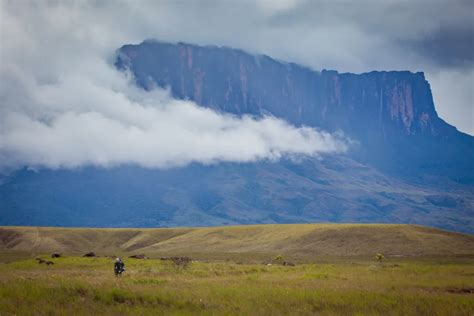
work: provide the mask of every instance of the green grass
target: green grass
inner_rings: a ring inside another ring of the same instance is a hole
[[[155,315],[164,313],[174,315],[188,314],[295,315],[302,314],[343,315],[474,315],[474,294],[459,293],[463,289],[474,288],[474,258],[417,259],[388,259],[381,265],[370,259],[322,260],[318,263],[305,263],[293,267],[259,264],[239,264],[232,262],[193,262],[187,269],[177,270],[170,261],[126,259],[126,274],[121,278],[116,278],[112,273],[113,260],[105,258],[90,258],[69,257],[50,260],[56,264],[49,267],[37,264],[34,259],[22,259],[8,263],[0,264],[0,315],[59,315],[124,314]]]

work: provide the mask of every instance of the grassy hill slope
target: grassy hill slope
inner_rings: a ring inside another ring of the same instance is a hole
[[[123,255],[137,253],[144,253],[151,257],[169,254],[185,254],[197,257],[236,257],[251,255],[258,257],[274,254],[283,254],[303,259],[324,256],[371,256],[377,252],[395,256],[433,256],[474,255],[474,235],[455,233],[421,226],[376,224],[291,224],[289,225],[257,225],[199,228],[114,229],[77,228],[23,227],[0,227],[0,251],[36,254],[58,251],[67,254],[81,254],[93,250],[99,255]]]

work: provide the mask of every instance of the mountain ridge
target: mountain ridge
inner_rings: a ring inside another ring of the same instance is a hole
[[[329,131],[341,130],[359,143],[344,154],[324,155],[322,159],[307,157],[298,160],[282,159],[276,162],[197,164],[165,170],[147,169],[129,165],[108,169],[91,167],[69,170],[18,170],[0,184],[0,225],[119,227],[210,226],[248,224],[329,222],[420,224],[469,233],[474,232],[474,137],[459,132],[437,116],[429,84],[422,73],[398,72],[372,72],[360,75],[348,74],[342,75],[334,71],[317,72],[291,64],[282,64],[266,56],[256,65],[255,57],[240,50],[201,47],[194,45],[154,44],[124,45],[117,55],[116,67],[120,70],[128,69],[134,75],[137,85],[146,90],[156,86],[168,87],[173,97],[192,100],[199,105],[225,113],[260,116],[270,114],[297,126],[304,125]]]

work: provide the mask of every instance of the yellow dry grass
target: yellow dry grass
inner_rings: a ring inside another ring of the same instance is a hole
[[[164,228],[150,229],[116,228],[111,229],[85,228],[17,227],[0,227],[0,252],[11,252],[36,254],[52,252],[60,252],[68,254],[81,254],[92,250],[101,255],[144,253],[152,257],[168,254],[195,254],[199,257],[206,258],[226,257],[239,258],[253,257],[259,258],[281,253],[292,256],[296,259],[306,261],[319,257],[372,256],[376,253],[382,253],[388,256],[474,256],[474,236],[414,225],[368,224],[300,224],[278,225],[259,225],[195,228]]]

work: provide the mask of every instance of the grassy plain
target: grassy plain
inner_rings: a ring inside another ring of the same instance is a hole
[[[370,261],[348,260],[335,263],[314,263],[300,264],[293,267],[259,264],[237,264],[233,262],[194,262],[185,269],[176,269],[171,262],[157,259],[148,260],[126,259],[127,271],[123,277],[117,279],[112,272],[113,260],[106,258],[91,258],[69,257],[54,259],[54,266],[39,265],[34,259],[25,259],[0,265],[0,315],[37,315],[150,314],[187,314],[296,315],[300,314],[343,315],[472,315],[474,311],[474,295],[468,292],[474,288],[474,259],[456,259],[441,263],[433,259],[427,259],[422,261],[391,259],[382,264]]]
[[[223,228],[190,228],[157,230],[117,229],[110,230],[38,228],[2,228],[0,250],[0,315],[155,315],[159,314],[182,315],[449,315],[474,315],[474,265],[473,236],[442,231],[424,227],[403,225],[260,225]],[[126,256],[135,253],[144,253],[155,259],[125,259],[127,271],[123,277],[117,279],[113,274],[113,260],[102,256],[114,254]],[[188,255],[196,259],[188,268],[178,270],[170,261],[157,259],[165,255]],[[272,260],[277,253],[283,255],[283,260],[294,262],[297,266],[284,266]],[[101,258],[84,258],[77,256],[88,250],[95,250]],[[376,252],[383,252],[387,256],[381,265],[373,259]],[[50,251],[63,251],[64,258],[49,259]],[[55,262],[50,267],[36,262],[35,256]]]

